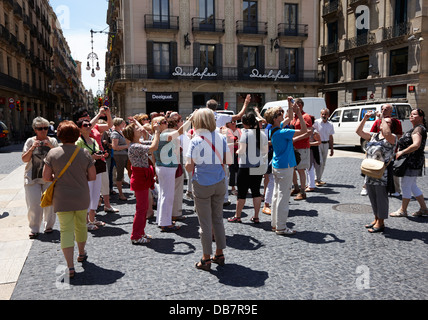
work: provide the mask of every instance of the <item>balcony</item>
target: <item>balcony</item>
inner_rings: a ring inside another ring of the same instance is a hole
[[[241,34],[260,35],[267,35],[267,22],[255,22],[249,21],[239,20],[237,21],[236,22],[236,34]]]
[[[146,14],[144,17],[144,26],[146,30],[175,30],[173,31],[179,30],[179,17],[177,16],[163,16],[150,14]]]
[[[284,36],[285,37],[298,37],[307,38],[308,36],[308,25],[306,24],[295,24],[282,23],[278,24],[278,36],[280,37]]]
[[[399,24],[389,27],[383,29],[383,42],[387,42],[385,43],[393,45],[403,43],[401,42],[406,41],[408,40],[404,37],[410,35],[410,24],[409,22],[406,22]]]
[[[322,57],[333,54],[337,53],[339,48],[338,42],[334,42],[324,46],[321,46],[321,57]]]
[[[192,18],[192,31],[195,32],[200,32],[219,33],[224,33],[225,31],[225,20],[223,19],[215,19],[207,18],[196,17]]]
[[[291,75],[286,74],[284,70],[273,70],[269,69],[261,70],[250,68],[221,67],[211,71],[207,69],[190,66],[172,68],[168,66],[163,67],[159,66],[135,65],[118,65],[113,67],[111,79],[113,83],[120,81],[132,81],[144,79],[184,80],[195,81],[214,81],[218,80],[239,81],[246,80],[244,81],[283,82],[323,82],[322,77],[317,70],[300,70],[297,74]],[[163,73],[156,73],[155,70],[161,70],[164,69]]]
[[[369,33],[366,33],[359,35],[350,39],[345,40],[345,50],[349,50],[359,48],[376,43],[376,38],[375,34]]]
[[[324,5],[322,9],[322,15],[325,20],[327,20],[335,18],[338,14],[341,8],[340,1],[338,0],[326,0]]]

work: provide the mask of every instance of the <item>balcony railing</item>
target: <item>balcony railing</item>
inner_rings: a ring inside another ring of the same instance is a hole
[[[254,34],[267,35],[267,22],[255,22],[249,21],[240,20],[236,21],[236,34]]]
[[[223,19],[215,19],[207,18],[195,17],[193,18],[192,19],[192,31],[209,32],[225,33],[225,20]]]
[[[337,53],[338,51],[339,46],[337,42],[334,42],[324,46],[321,46],[321,56],[325,56],[331,54]]]
[[[359,35],[350,39],[347,39],[345,43],[345,50],[348,50],[367,45],[374,44],[375,42],[375,35],[371,33],[366,33]]]
[[[146,14],[144,17],[144,23],[145,29],[153,29],[174,30],[178,30],[179,28],[179,17],[177,16],[170,16],[160,15]]]
[[[326,0],[326,2],[323,7],[323,16],[326,16],[333,13],[337,12],[339,9],[339,1],[337,0]]]
[[[279,24],[278,25],[278,36],[282,36],[301,37],[308,37],[308,25],[306,24],[295,24],[281,23]]]
[[[388,40],[410,34],[410,24],[409,22],[405,22],[386,28],[383,29],[383,40]]]
[[[272,69],[259,70],[252,68],[243,68],[223,67],[212,70],[189,66],[172,68],[168,66],[150,66],[136,64],[138,65],[118,65],[114,67],[111,74],[111,79],[113,82],[118,81],[130,81],[144,79],[186,80],[201,81],[223,80],[236,81],[242,80],[251,81],[282,82],[286,81],[295,82],[322,82],[322,75],[316,70],[300,70],[297,74],[289,75],[284,70]]]

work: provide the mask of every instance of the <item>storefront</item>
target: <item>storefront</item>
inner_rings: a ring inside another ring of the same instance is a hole
[[[153,112],[179,111],[179,96],[178,92],[146,92],[146,113],[149,114]]]

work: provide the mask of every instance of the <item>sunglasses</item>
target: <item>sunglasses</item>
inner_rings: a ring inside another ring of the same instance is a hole
[[[83,126],[81,127],[85,127],[86,128],[91,127],[91,124],[86,123],[81,125]]]
[[[46,127],[36,127],[35,129],[38,131],[46,130],[46,131],[50,128]]]

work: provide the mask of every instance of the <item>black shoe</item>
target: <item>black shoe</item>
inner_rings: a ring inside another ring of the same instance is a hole
[[[384,232],[385,226],[382,226],[378,228],[374,227],[371,228],[367,230],[369,231],[367,232],[374,233]]]

